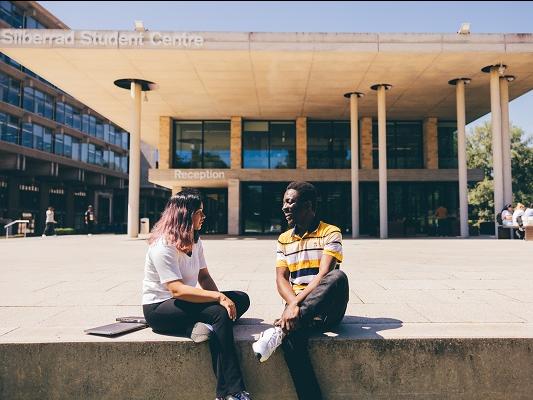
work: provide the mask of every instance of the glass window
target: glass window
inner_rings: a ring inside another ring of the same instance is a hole
[[[4,73],[0,73],[0,100],[16,106],[20,106],[20,88],[21,82],[15,79]]]
[[[122,156],[121,159],[121,166],[122,172],[127,173],[128,173],[128,164],[129,160],[127,156]]]
[[[65,110],[65,119],[64,123],[69,126],[72,127],[74,126],[73,118],[74,110],[72,106],[66,103],[64,108]]]
[[[52,131],[50,128],[42,127],[43,137],[43,149],[44,151],[52,153],[53,149],[53,141],[52,143],[53,138]]]
[[[80,160],[83,162],[87,163],[88,161],[88,143],[81,143],[80,154]]]
[[[20,120],[17,118],[8,114],[0,113],[0,139],[12,143],[17,144],[19,143],[20,129]]]
[[[64,135],[64,156],[66,157],[73,158],[73,139],[72,137],[68,135]]]
[[[438,122],[438,163],[439,169],[454,169],[458,168],[457,135],[456,122]]]
[[[56,105],[55,120],[60,123],[63,124],[65,124],[65,103],[59,102],[57,102]]]
[[[121,147],[126,150],[129,148],[128,144],[129,134],[126,132],[124,131],[122,132]]]
[[[230,164],[230,121],[174,121],[174,167],[180,168],[229,168]]]
[[[17,7],[12,1],[0,1],[0,18],[6,22],[14,28],[23,28],[24,14],[22,10]]]
[[[96,137],[97,137],[102,140],[106,140],[104,138],[104,125],[102,121],[98,119],[95,119],[96,129],[95,127],[96,133]]]
[[[89,115],[87,114],[83,114],[82,117],[82,131],[88,134],[89,132]]]
[[[72,126],[73,128],[81,131],[81,111],[73,107],[72,108]]]
[[[25,19],[25,28],[28,29],[45,29],[45,26],[38,21],[34,18],[30,16],[26,16]]]
[[[174,168],[202,168],[201,150],[202,144],[202,121],[191,121],[187,122],[179,121],[175,121],[175,128],[174,155]]]
[[[76,138],[72,138],[72,153],[71,158],[74,160],[81,160],[81,144],[80,140]],[[65,137],[71,137],[67,135],[66,135]]]
[[[64,151],[64,135],[61,133],[56,133],[54,136],[54,153],[58,155],[63,155]]]
[[[243,125],[243,137],[242,141],[243,149],[243,168],[256,168],[265,169],[288,168],[295,168],[295,155],[296,151],[295,124],[291,121],[245,121]]]
[[[96,162],[96,146],[93,144],[89,144],[88,147],[88,160],[87,162],[91,164],[95,164]]]
[[[309,169],[346,169],[351,168],[351,152],[350,123],[347,121],[308,121],[307,126],[307,165]]]
[[[392,169],[414,169],[423,168],[423,134],[422,123],[419,121],[387,121],[387,168]],[[373,166],[375,169],[379,168],[378,137],[378,128],[377,123],[374,123],[372,132],[373,142]]]
[[[27,86],[23,88],[24,90],[23,106],[26,110],[47,118],[53,119],[53,107],[54,103],[51,96],[31,87]]]
[[[31,123],[23,123],[22,128],[22,135],[21,142],[22,146],[23,146],[31,148],[34,146],[33,143],[33,127]]]
[[[205,121],[203,128],[203,168],[230,168],[230,123],[227,121]]]

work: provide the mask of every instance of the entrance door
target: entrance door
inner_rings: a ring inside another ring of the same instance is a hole
[[[202,232],[208,234],[227,234],[228,205],[227,204],[227,189],[202,188],[200,189],[204,204],[204,211],[206,218],[202,228]]]
[[[111,225],[111,195],[103,194],[98,194],[97,198],[96,211],[96,216],[98,225],[100,232],[106,232],[110,231]]]

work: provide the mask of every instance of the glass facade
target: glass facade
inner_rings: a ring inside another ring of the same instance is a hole
[[[243,155],[242,160],[242,167],[253,169],[272,169],[295,168],[296,164],[296,150],[295,125],[294,121],[243,121],[242,146]]]
[[[20,144],[20,120],[17,118],[11,115],[3,113],[0,113],[0,140],[1,140],[15,144]]]
[[[174,121],[174,147],[173,168],[230,168],[230,121]]]
[[[350,121],[307,121],[307,167],[310,169],[347,169],[351,167],[351,142]]]
[[[54,103],[52,96],[49,95],[30,86],[25,86],[23,90],[23,108],[28,111],[32,112],[41,116],[49,119],[53,119]]]
[[[10,25],[14,28],[24,28],[24,14],[23,10],[16,6],[13,2],[9,1],[0,1],[0,19],[1,19]]]
[[[20,107],[20,103],[21,93],[20,95],[21,82],[15,79],[4,73],[0,72],[0,100],[18,107]]]
[[[418,169],[423,168],[423,129],[421,121],[387,121],[387,169]],[[372,131],[373,153],[373,169],[379,169],[378,139],[378,124],[374,121]]]
[[[438,165],[439,169],[454,169],[458,168],[457,138],[457,126],[456,122],[438,122]]]
[[[458,229],[458,191],[457,184],[453,182],[390,182],[388,186],[388,224],[389,236],[393,237],[426,236],[435,234],[436,224],[433,216],[436,209],[441,205],[445,206],[449,213],[448,223],[450,236],[456,235]],[[286,222],[281,211],[283,194],[288,183],[256,182],[242,184],[242,233],[247,234],[278,234],[288,229]],[[351,189],[349,182],[312,182],[318,190],[317,207],[317,215],[324,221],[339,227],[344,234],[351,234]],[[360,182],[360,231],[361,235],[379,236],[379,198],[377,182]]]

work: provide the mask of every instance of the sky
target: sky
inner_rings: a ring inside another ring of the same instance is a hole
[[[327,2],[323,1],[311,2],[252,1],[246,2],[224,1],[213,2],[153,1],[118,2],[114,1],[39,1],[42,5],[72,29],[117,30],[133,30],[135,20],[142,20],[145,27],[153,31],[220,31],[255,32],[403,32],[456,33],[462,22],[470,22],[472,33],[522,33],[533,32],[533,1],[463,2],[434,2],[424,1],[410,2]],[[529,135],[533,135],[533,90],[510,103],[510,118],[512,123],[523,128]],[[468,125],[468,129],[491,119],[488,115]]]

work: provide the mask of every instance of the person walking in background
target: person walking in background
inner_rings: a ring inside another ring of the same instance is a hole
[[[436,229],[437,236],[448,236],[448,223],[447,225],[448,212],[447,208],[442,205],[440,205],[436,210],[434,216],[436,219],[437,227],[437,231]]]
[[[95,216],[92,205],[89,205],[87,211],[86,210],[84,217],[84,221],[86,226],[86,230],[89,237],[92,235],[94,231],[94,226],[96,222],[95,217]]]
[[[46,214],[45,229],[43,234],[42,237],[45,237],[49,235],[55,235],[55,224],[57,223],[55,220],[54,208],[50,206],[49,206],[46,212]]]

